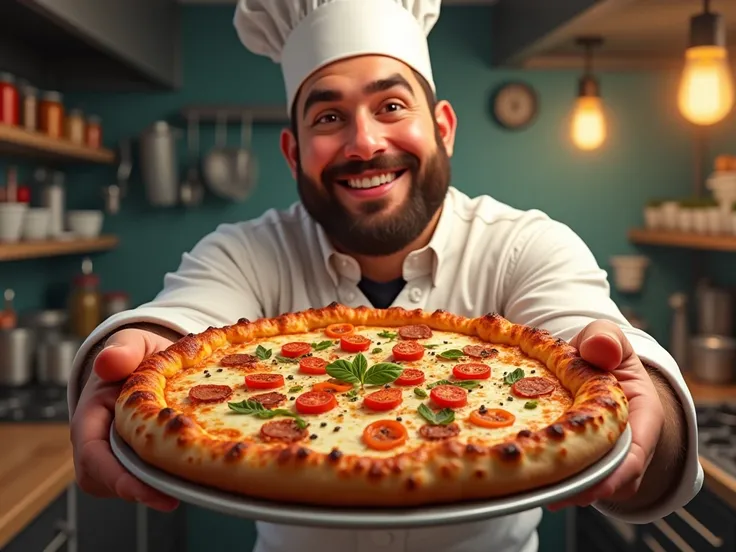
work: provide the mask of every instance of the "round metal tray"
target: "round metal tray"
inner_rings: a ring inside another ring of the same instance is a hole
[[[169,474],[141,460],[115,430],[113,425],[111,432],[111,443],[112,451],[126,469],[142,481],[166,494],[184,502],[227,514],[255,520],[294,525],[339,528],[368,529],[411,528],[470,522],[504,516],[566,499],[579,493],[601,481],[610,474],[621,464],[629,450],[632,439],[631,429],[628,425],[613,448],[595,464],[562,482],[527,492],[489,500],[411,508],[352,508],[322,507],[299,504],[279,503],[238,495],[190,482]]]

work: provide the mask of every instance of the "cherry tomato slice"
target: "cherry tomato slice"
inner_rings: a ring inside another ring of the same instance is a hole
[[[424,372],[418,369],[407,368],[402,371],[400,376],[393,382],[397,385],[410,386],[421,384],[425,380],[425,376]]]
[[[408,433],[405,427],[399,422],[395,420],[377,420],[368,425],[364,430],[362,436],[363,442],[369,447],[375,450],[389,450],[403,444],[408,439]]]
[[[305,355],[311,351],[311,344],[304,342],[291,342],[283,345],[281,349],[281,355],[285,357],[292,358],[296,358]]]
[[[515,420],[515,415],[506,410],[498,408],[494,408],[492,409],[474,410],[469,417],[470,422],[478,426],[488,428],[497,428],[511,426]]]
[[[320,414],[328,411],[337,406],[337,402],[333,393],[322,391],[309,391],[302,394],[296,399],[295,404],[296,409],[299,413],[306,414]]]
[[[353,325],[348,323],[336,323],[328,326],[325,330],[326,335],[333,338],[337,338],[354,333],[355,329]]]
[[[415,361],[421,359],[424,354],[424,347],[416,341],[403,341],[398,343],[391,349],[395,360],[402,361]]]
[[[430,398],[441,408],[447,407],[452,408],[457,408],[465,406],[467,403],[467,390],[457,386],[443,384],[432,388],[430,392]]]
[[[353,389],[353,385],[348,383],[340,383],[329,381],[314,383],[311,390],[316,391],[323,391],[335,393],[342,393],[347,392]]]
[[[309,357],[302,357],[299,362],[300,372],[312,375],[321,375],[326,373],[327,361],[321,358],[311,356]]]
[[[364,405],[368,408],[375,411],[385,411],[390,410],[398,406],[402,403],[402,393],[400,389],[392,388],[387,389],[382,389],[369,394],[364,399]]]
[[[453,367],[453,375],[458,379],[463,380],[486,379],[490,378],[491,372],[490,367],[483,363],[464,363],[462,364],[458,364]]]
[[[249,374],[245,376],[245,384],[250,389],[271,389],[284,386],[284,379],[281,374],[271,373],[257,373],[253,374]]]
[[[348,352],[362,352],[367,350],[371,344],[371,340],[361,335],[356,334],[352,334],[347,336],[341,336],[340,341],[342,350]]]

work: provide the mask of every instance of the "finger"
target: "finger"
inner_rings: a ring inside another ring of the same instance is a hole
[[[633,353],[633,348],[619,327],[615,324],[606,320],[596,320],[588,325],[572,339],[571,344],[579,350],[582,357],[589,362],[603,369],[612,370],[620,365],[623,360],[630,357]]]
[[[156,352],[163,350],[172,344],[172,342],[154,333],[133,329],[126,329],[115,333],[107,340],[105,346],[97,356],[94,362],[94,370],[104,381],[119,381],[127,377],[137,368],[144,358]]]

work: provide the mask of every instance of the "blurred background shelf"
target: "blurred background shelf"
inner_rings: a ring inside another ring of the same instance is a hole
[[[7,261],[58,256],[72,254],[98,252],[111,250],[118,246],[120,239],[116,236],[102,236],[91,239],[79,239],[55,241],[24,242],[0,244],[0,261]]]
[[[736,235],[709,235],[663,230],[652,230],[635,228],[628,231],[628,240],[634,244],[685,248],[690,249],[722,251],[736,251]]]
[[[96,149],[78,145],[66,140],[51,138],[40,133],[28,131],[22,128],[0,124],[0,152],[4,154],[31,156],[68,162],[86,162],[102,164],[113,164],[117,159],[114,151],[104,148]]]

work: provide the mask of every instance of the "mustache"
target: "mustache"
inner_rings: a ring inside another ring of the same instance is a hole
[[[399,168],[405,169],[416,174],[420,164],[419,159],[414,155],[407,153],[401,153],[399,154],[385,154],[375,157],[368,161],[358,160],[352,160],[329,166],[322,173],[323,182],[333,182],[336,180],[346,180],[352,177],[368,171],[383,170],[387,170]]]

